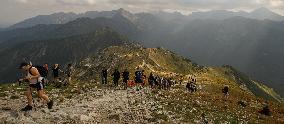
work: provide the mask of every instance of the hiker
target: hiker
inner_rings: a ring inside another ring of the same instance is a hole
[[[127,83],[129,79],[129,72],[126,68],[123,73],[122,73],[124,85],[125,87],[124,86],[125,90],[127,87]]]
[[[155,79],[152,72],[151,72],[148,79],[149,84],[151,87],[152,88],[153,88],[155,81]]]
[[[186,86],[187,90],[190,92],[191,92],[190,85],[189,81]]]
[[[73,70],[72,64],[71,63],[67,65],[66,71],[67,79],[65,83],[64,84],[65,86],[71,83],[71,77]]]
[[[48,63],[45,63],[43,66],[43,67],[45,70],[45,74],[41,75],[43,77],[43,81],[44,85],[47,85],[48,83],[48,76],[49,72]]]
[[[265,102],[264,106],[260,112],[259,110],[259,113],[267,116],[271,116],[271,110],[269,109],[268,102]]]
[[[223,93],[225,98],[227,98],[229,95],[229,88],[230,87],[226,86],[222,89],[222,93]]]
[[[105,84],[107,84],[107,69],[103,69],[101,73],[102,82],[103,86]]]
[[[22,62],[24,63],[21,63],[19,68],[23,70],[28,73],[27,74],[26,77],[22,79],[19,79],[19,81],[29,80],[29,87],[27,88],[26,97],[27,95],[28,105],[24,108],[20,110],[23,111],[27,111],[32,110],[32,93],[33,91],[31,90],[35,89],[37,90],[38,96],[46,101],[48,106],[48,109],[52,109],[53,103],[53,101],[49,99],[47,95],[45,94],[42,83],[42,78],[37,68],[32,66],[28,63]]]
[[[156,77],[155,78],[155,86],[157,86],[160,90],[161,86],[160,77],[158,76]]]
[[[135,83],[142,84],[143,82],[142,77],[142,73],[139,69],[138,67],[135,73]]]
[[[171,78],[169,78],[168,81],[168,89],[170,89],[174,83],[173,79]]]
[[[146,71],[142,70],[142,86],[145,86],[147,83],[147,79],[146,81],[147,77],[145,74],[145,72]]]
[[[166,89],[167,85],[167,81],[163,76],[161,79],[162,89]]]
[[[59,74],[59,72],[64,72],[60,70],[59,65],[60,64],[54,64],[54,66],[52,70],[53,72],[53,79],[54,77],[53,82],[58,82]]]
[[[113,76],[113,82],[115,86],[118,86],[118,82],[120,78],[120,71],[119,73],[118,69],[115,69],[114,73],[110,76]]]
[[[181,85],[183,81],[183,76],[180,76],[179,80],[180,84]]]
[[[187,83],[186,87],[188,90],[188,91],[192,93],[197,91],[196,84],[193,82],[196,80],[192,79],[191,81]]]
[[[31,64],[31,61],[30,64],[28,65],[30,65],[36,68],[37,68],[38,71],[41,77],[41,81],[44,88],[46,86],[48,81],[47,81],[46,77],[47,78],[48,73],[48,69],[47,69],[45,64],[43,65],[38,65],[34,66]]]

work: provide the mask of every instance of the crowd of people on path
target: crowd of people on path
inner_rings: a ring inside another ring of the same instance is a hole
[[[140,70],[138,66],[134,74],[134,80],[130,80],[129,75],[130,77],[130,74],[128,70],[126,68],[122,73],[122,80],[124,89],[126,89],[128,87],[139,86],[143,86],[141,87],[148,85],[153,89],[161,89],[168,90],[174,85],[178,83],[175,79],[174,81],[173,78],[160,76],[159,75],[155,75],[151,72],[149,76],[147,77],[144,70]],[[185,87],[186,89],[189,93],[193,93],[197,92],[197,80],[195,77],[191,76],[189,76]],[[110,75],[113,77],[113,83],[116,88],[118,86],[121,75],[121,74],[116,67],[114,72]],[[265,115],[269,116],[271,115],[271,111],[268,106],[268,102],[263,108],[263,109],[259,111],[259,113]],[[227,85],[225,85],[221,91],[222,92],[225,99],[228,99],[229,97],[229,86]],[[107,84],[107,78],[108,74],[107,73],[107,69],[103,69],[101,73],[102,77],[102,81],[104,85]],[[179,84],[182,84],[183,80],[181,78],[179,81]]]
[[[52,81],[49,81],[49,68],[47,62],[41,66],[34,66],[30,63],[24,62],[20,64],[19,69],[23,70],[26,75],[18,80],[20,84],[23,82],[30,82],[26,92],[27,101],[27,106],[21,109],[23,111],[28,111],[32,110],[32,106],[33,102],[32,94],[33,90],[37,90],[38,97],[46,101],[48,109],[52,109],[53,104],[53,100],[48,97],[44,91],[44,87],[52,82],[57,87],[65,86],[71,83],[71,78],[73,70],[72,64],[68,64],[65,70],[66,71],[62,71],[59,64],[54,64],[53,68],[51,69],[53,78]],[[130,73],[126,68],[121,74],[117,67],[111,75],[113,78],[113,85],[118,88],[121,75],[122,77],[122,82],[123,82],[122,86],[126,89],[129,87],[139,86],[142,87],[149,85],[153,89],[161,89],[168,90],[174,85],[178,82],[172,78],[155,75],[151,72],[148,78],[147,77],[144,70],[142,70],[137,66],[134,76],[134,80],[130,80]],[[197,91],[197,82],[196,78],[189,77],[185,87],[189,93],[193,93]],[[108,80],[108,71],[105,67],[101,72],[102,85],[107,85],[108,83],[107,78]],[[259,113],[270,116],[271,112],[269,108],[267,103]],[[229,86],[223,86],[222,93],[224,94],[224,98],[229,98]],[[60,77],[60,73],[63,73],[64,75]],[[181,85],[182,80],[179,80]]]
[[[122,76],[122,82],[123,82],[122,86],[123,86],[125,90],[127,87],[140,86],[144,86],[148,85],[152,88],[165,89],[170,89],[170,88],[175,82],[172,78],[168,78],[156,75],[155,75],[152,73],[151,72],[148,78],[147,77],[144,70],[141,70],[138,66],[134,74],[133,80],[130,80],[130,73],[126,68],[121,74],[118,69],[115,69],[113,73],[111,74],[112,78],[113,84],[115,87],[119,86],[119,82]],[[108,76],[108,71],[107,69],[103,69],[101,72],[101,81],[103,85],[106,85],[108,81],[107,82]]]

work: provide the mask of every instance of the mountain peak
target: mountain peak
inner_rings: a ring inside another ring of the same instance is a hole
[[[134,15],[130,12],[122,8],[119,9],[115,11],[117,12],[117,13],[122,15],[125,16],[130,16]]]
[[[269,20],[282,21],[284,18],[284,17],[264,7],[260,7],[262,8],[259,8],[251,12],[250,11],[250,16],[257,19],[262,20],[268,19]]]
[[[121,12],[125,12],[130,13],[128,11],[122,8],[121,8],[116,11]]]
[[[268,9],[264,7],[259,7],[261,8],[258,8],[252,11],[251,13],[272,13],[277,14]]]
[[[114,11],[116,12],[115,15],[123,16],[125,18],[131,21],[132,22],[136,20],[137,18],[135,15],[128,11],[122,8],[119,9]]]

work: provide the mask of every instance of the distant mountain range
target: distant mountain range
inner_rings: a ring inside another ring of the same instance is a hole
[[[21,44],[32,43],[40,44],[45,41],[60,41],[60,39],[88,34],[95,32],[99,29],[107,27],[112,30],[126,36],[133,41],[137,41],[143,45],[153,47],[158,46],[162,46],[172,50],[186,57],[191,58],[197,62],[206,65],[219,65],[228,64],[233,66],[251,76],[251,77],[272,87],[284,96],[283,89],[284,78],[282,74],[284,73],[284,60],[280,57],[284,55],[284,46],[283,42],[284,38],[284,24],[283,17],[264,8],[261,8],[249,13],[245,12],[216,11],[202,12],[197,12],[187,16],[177,13],[168,13],[164,12],[152,13],[141,13],[133,14],[123,9],[99,12],[93,11],[81,14],[67,13],[58,13],[50,15],[39,16],[25,20],[6,29],[0,32],[0,48],[1,60],[8,59],[17,53],[11,54],[13,50],[20,48]],[[5,75],[4,71],[2,68],[1,73]]]
[[[119,14],[123,15],[125,17],[130,20],[135,19],[131,17],[132,14],[127,11],[123,9],[118,9],[120,10],[106,11],[99,12],[97,11],[89,11],[85,13],[80,14],[70,13],[63,13],[63,12],[51,14],[52,15],[40,15],[20,22],[9,27],[9,29],[21,28],[25,28],[34,26],[40,24],[64,24],[68,22],[73,21],[79,18],[90,18],[92,19],[100,17],[111,18]]]
[[[251,18],[249,19],[265,20],[282,21],[284,20],[284,18],[283,16],[273,12],[266,8],[259,8],[251,12],[240,11],[236,12],[235,12],[224,10],[216,10],[205,12],[193,12],[190,16],[190,18],[195,19],[212,19],[221,20],[230,18],[238,16],[242,17]]]
[[[181,14],[177,12],[173,13],[161,12],[154,13],[154,15],[164,20],[168,20],[180,18],[186,18],[190,20],[199,19],[212,19],[221,20],[233,17],[238,16],[254,19],[263,20],[268,19],[266,20],[282,21],[284,20],[284,16],[280,15],[269,10],[265,8],[260,8],[251,12],[247,12],[243,11],[235,12],[224,10],[214,10],[206,12],[194,12],[191,14],[187,16]],[[40,24],[64,24],[68,22],[72,21],[78,18],[82,18],[86,17],[91,18],[103,17],[107,18],[111,18],[117,14],[119,13],[121,14],[128,19],[132,21],[136,20],[137,18],[136,16],[127,11],[123,9],[118,9],[120,10],[106,11],[99,12],[97,11],[90,11],[83,13],[79,14],[73,13],[63,13],[63,12],[51,14],[52,15],[41,15],[24,20],[9,27],[10,29],[21,28],[31,27]]]

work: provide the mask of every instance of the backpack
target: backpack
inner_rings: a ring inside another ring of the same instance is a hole
[[[136,71],[135,74],[136,78],[141,79],[142,77],[142,72],[140,71]]]
[[[48,74],[48,70],[44,69],[46,68],[42,66],[33,66],[38,70],[39,74],[43,77],[46,77]],[[31,72],[30,74],[32,74]],[[29,71],[30,73],[30,70]]]
[[[135,74],[135,82],[138,83],[143,83],[142,76],[142,72],[140,71],[136,71]]]

